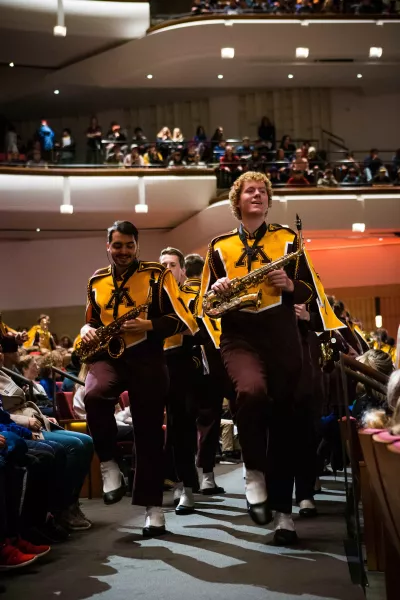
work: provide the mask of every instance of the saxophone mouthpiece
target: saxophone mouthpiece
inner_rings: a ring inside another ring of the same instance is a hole
[[[296,227],[299,232],[302,231],[302,221],[298,214],[296,214]]]

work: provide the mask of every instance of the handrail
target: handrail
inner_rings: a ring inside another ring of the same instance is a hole
[[[387,385],[390,377],[364,364],[357,360],[346,355],[343,355],[342,358],[344,365],[349,368],[352,372],[357,371],[362,374],[372,378],[383,385]]]
[[[77,377],[62,370],[56,367],[52,366],[51,368],[53,373],[54,372],[55,372],[63,376],[63,377],[71,380],[79,385],[84,386],[85,384],[86,383]]]
[[[341,143],[336,141],[333,139],[329,138],[327,141],[328,143],[340,148],[344,151],[349,151],[349,148]],[[329,153],[332,151],[328,150]]]
[[[345,139],[329,131],[322,128],[321,127],[321,132],[324,134],[329,135],[327,136],[335,138],[345,143]]]
[[[30,399],[32,402],[34,397],[33,392],[33,381],[26,378],[21,374],[15,372],[3,366],[4,367],[0,367],[0,370],[7,374],[8,375],[13,379],[15,379],[20,382],[29,387],[29,393]]]

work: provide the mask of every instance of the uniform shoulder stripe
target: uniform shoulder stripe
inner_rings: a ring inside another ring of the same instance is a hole
[[[157,270],[163,273],[166,269],[166,267],[162,265],[158,262],[144,261],[140,261],[139,267],[138,268],[138,272],[140,272],[146,270]]]
[[[296,235],[296,232],[287,226],[286,226],[279,224],[269,224],[268,227],[268,231],[271,232],[281,230],[289,231],[287,232],[293,233],[293,235]]]
[[[104,277],[108,276],[111,272],[111,266],[107,266],[109,267],[106,267],[96,270],[94,274],[90,277],[90,281],[91,281],[95,279]]]
[[[213,246],[219,241],[236,235],[238,231],[238,230],[236,227],[233,231],[232,229],[231,231],[224,234],[222,234],[216,237],[211,241],[210,245]]]

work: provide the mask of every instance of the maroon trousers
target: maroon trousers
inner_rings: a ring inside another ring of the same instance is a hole
[[[163,425],[165,404],[168,387],[168,373],[165,365],[162,348],[155,346],[147,346],[143,343],[135,347],[128,349],[120,359],[115,360],[109,359],[101,360],[92,364],[86,380],[85,389],[85,402],[88,423],[93,439],[95,450],[101,462],[114,459],[117,454],[117,427],[114,414],[119,395],[124,391],[128,391],[130,403],[134,436],[136,463],[132,497],[132,503],[143,506],[161,506],[163,497],[164,465],[163,449],[164,443]]]
[[[294,394],[302,370],[302,350],[294,311],[292,307],[281,306],[278,310],[252,315],[233,313],[232,317],[226,316],[222,322],[221,352],[225,367],[236,391],[236,398],[233,409],[236,419],[244,463],[247,469],[258,470],[266,473],[269,501],[271,509],[286,513],[291,513],[294,469],[293,461],[294,419]]]

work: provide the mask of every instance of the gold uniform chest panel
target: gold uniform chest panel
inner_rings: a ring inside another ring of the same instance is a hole
[[[280,229],[275,231],[267,231],[266,233],[256,245],[251,266],[251,272],[287,254],[289,245],[293,243],[295,237],[293,233],[284,229]],[[231,279],[238,277],[242,277],[248,274],[246,249],[238,234],[218,240],[214,246],[214,250],[217,251],[224,265],[227,276]],[[282,300],[281,292],[276,288],[268,285],[267,280],[258,285],[249,289],[249,293],[256,292],[261,288],[262,294],[261,305],[258,312],[268,309],[281,304]],[[246,312],[253,312],[256,310],[251,308],[241,309]],[[252,247],[254,243],[254,239],[248,239],[249,246]]]
[[[184,340],[183,334],[180,333],[165,339],[164,344],[164,351],[170,350],[174,348],[181,347],[183,346],[183,338]],[[190,312],[191,303],[195,301],[198,292],[185,290],[180,290],[180,297],[183,302]]]
[[[115,320],[113,313],[116,300],[119,294],[118,317],[122,316],[137,306],[146,303],[149,292],[151,271],[140,271],[133,274],[125,284],[117,291],[115,288],[113,278],[110,276],[100,278],[92,283],[92,289],[94,296],[94,300],[98,307],[103,325],[108,325]],[[126,332],[122,334],[127,347],[134,345],[143,341],[148,337],[146,333],[135,334]],[[141,313],[140,318],[147,319],[147,310],[146,313]],[[117,284],[120,286],[122,282],[118,280]]]

